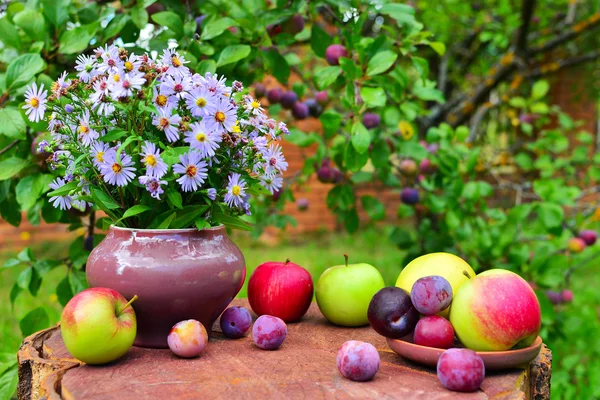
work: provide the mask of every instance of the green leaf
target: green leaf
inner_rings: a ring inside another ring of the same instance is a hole
[[[220,53],[219,58],[217,62],[217,67],[229,64],[234,63],[245,58],[249,55],[251,51],[251,47],[248,45],[237,44],[228,46]]]
[[[412,60],[413,65],[424,81],[428,76],[429,74],[429,67],[428,62],[426,59],[419,57],[414,56],[413,55]]]
[[[17,14],[13,19],[14,24],[22,28],[25,32],[31,39],[35,41],[44,38],[46,29],[45,22],[44,18],[41,13],[32,9],[25,9]]]
[[[74,181],[72,181],[55,190],[50,192],[47,196],[49,197],[60,196],[68,195],[70,192],[78,187],[78,182]]]
[[[411,246],[415,241],[414,237],[412,236],[410,232],[404,229],[396,227],[392,231],[390,235],[390,239],[392,243],[393,243],[400,248],[407,248]]]
[[[169,11],[164,11],[152,15],[151,17],[153,21],[168,28],[173,31],[177,39],[182,37],[184,32],[183,29],[183,22],[177,13]]]
[[[0,181],[2,181],[11,178],[18,173],[29,164],[27,161],[16,157],[12,157],[7,159],[0,161]]]
[[[364,125],[359,121],[358,121],[353,124],[352,129],[352,136],[351,141],[357,153],[361,154],[367,151],[371,143],[371,137],[368,131]]]
[[[44,307],[38,307],[31,311],[22,318],[19,323],[20,329],[23,336],[28,336],[49,326],[50,322],[47,312]]]
[[[45,63],[39,54],[28,53],[19,56],[9,64],[6,73],[6,87],[14,89],[22,86],[30,82],[38,72],[42,71],[45,67]]]
[[[446,47],[444,43],[442,42],[430,42],[429,45],[438,55],[442,56],[444,55],[446,51]]]
[[[519,96],[515,96],[517,97],[513,97],[509,100],[509,104],[514,107],[519,108],[523,108],[526,106],[526,102],[524,98]]]
[[[108,194],[101,190],[94,187],[92,187],[91,192],[94,199],[94,203],[100,207],[103,211],[116,209],[121,208]]]
[[[148,23],[149,16],[143,4],[144,3],[139,3],[131,9],[131,19],[137,28],[141,30],[145,28]]]
[[[532,88],[532,94],[531,94],[533,99],[538,100],[544,97],[548,92],[550,88],[550,86],[548,82],[544,80],[536,81]]]
[[[398,26],[402,27],[406,25],[412,25],[415,21],[415,12],[414,8],[409,5],[403,4],[399,4],[389,3],[383,5],[379,11],[380,13],[388,15],[392,18],[396,20]]]
[[[63,54],[71,54],[80,53],[88,47],[90,42],[94,37],[98,29],[98,22],[86,25],[78,26],[73,29],[66,31],[60,36],[59,43],[59,52]]]
[[[439,103],[444,103],[445,101],[443,94],[440,90],[432,87],[426,87],[415,85],[412,89],[413,94],[421,100],[430,101],[435,101]]]
[[[127,24],[130,19],[129,15],[125,14],[117,14],[109,23],[106,28],[101,32],[105,40],[108,40],[118,35],[123,29]]]
[[[223,225],[229,228],[234,229],[248,231],[252,231],[253,229],[252,225],[251,225],[237,217],[229,215],[223,214],[219,214],[215,216],[216,220]]]
[[[539,204],[538,212],[538,216],[542,224],[546,229],[550,229],[558,227],[562,224],[564,217],[564,212],[562,207],[556,204],[544,202]]]
[[[355,233],[359,229],[360,220],[359,215],[354,207],[343,214],[343,218],[344,226],[347,232],[351,234]]]
[[[68,19],[68,8],[71,1],[69,0],[42,0],[43,9],[43,13],[46,19],[55,27],[60,28]]]
[[[0,134],[4,135],[13,139],[25,139],[26,124],[22,117],[20,112],[13,107],[8,106],[8,107],[0,109],[0,121],[3,121],[0,124]]]
[[[326,110],[319,118],[322,124],[325,134],[329,137],[334,135],[338,130],[341,125],[342,118],[340,114],[332,110]]]
[[[174,164],[178,163],[180,161],[179,157],[188,151],[189,151],[189,147],[176,147],[172,148],[169,148],[162,153],[162,158],[165,163],[169,166],[171,166]]]
[[[86,277],[85,271],[81,270],[72,269],[68,275],[70,288],[73,294],[76,294],[84,290],[88,287]]]
[[[170,229],[188,228],[193,222],[208,210],[209,206],[204,205],[202,206],[195,206],[187,207],[180,212],[178,217],[170,224]]]
[[[211,226],[205,218],[200,218],[195,221],[195,225],[198,230],[202,230],[210,227]]]
[[[366,72],[368,76],[373,76],[377,75],[386,71],[394,64],[399,55],[389,50],[388,50],[377,53],[372,59],[369,60]]]
[[[546,114],[550,111],[549,107],[546,103],[540,102],[535,102],[531,107],[531,111],[534,113],[542,114]]]
[[[171,188],[167,190],[167,197],[169,202],[175,207],[181,209],[183,208],[183,204],[182,206],[183,201],[181,193],[174,188]]]
[[[12,353],[8,353],[15,362],[8,364],[4,364],[1,370],[0,377],[0,399],[11,399],[16,391],[18,382],[18,371],[17,364],[16,355]]]
[[[357,152],[352,144],[348,142],[344,156],[344,161],[348,169],[352,172],[358,172],[367,162],[369,158],[369,153],[367,152],[361,154]]]
[[[212,39],[222,34],[226,30],[230,27],[237,26],[239,25],[236,22],[230,18],[226,17],[218,18],[210,21],[205,24],[203,23],[204,26],[202,30],[201,37],[203,41]]]
[[[4,45],[8,47],[12,47],[17,50],[21,50],[21,40],[19,34],[19,30],[11,23],[9,18],[6,16],[0,19],[0,40]]]
[[[318,57],[324,58],[326,51],[327,47],[333,43],[332,37],[326,32],[317,24],[312,24],[310,44],[313,51]]]
[[[174,212],[168,216],[158,227],[157,229],[168,229],[171,223],[177,214],[178,213]]]
[[[19,275],[16,282],[19,288],[23,290],[27,290],[29,286],[32,278],[33,272],[33,267],[30,266],[23,270]]]
[[[21,205],[21,211],[28,211],[37,201],[39,197],[45,190],[49,189],[48,185],[54,176],[51,175],[34,174],[36,175],[29,175],[20,180],[15,188],[16,198],[17,202]]]
[[[56,287],[56,293],[59,303],[64,307],[73,296],[73,293],[70,286],[68,276],[65,276]]]
[[[118,140],[123,137],[129,134],[128,133],[128,132],[122,129],[118,128],[111,130],[109,133],[99,139],[106,143]]]
[[[200,75],[204,76],[207,72],[214,73],[215,73],[216,69],[216,63],[215,61],[211,59],[206,59],[208,60],[202,60],[198,65],[197,70]]]
[[[290,75],[290,68],[288,63],[285,58],[281,55],[277,49],[273,48],[263,53],[264,55],[265,63],[267,68],[276,79],[282,84],[287,85],[288,80]]]
[[[142,213],[151,210],[152,208],[146,205],[142,205],[138,204],[126,210],[122,217],[117,221],[114,223],[116,224],[122,220]]]
[[[338,66],[330,66],[328,67],[324,67],[320,69],[316,72],[314,77],[316,86],[319,90],[323,90],[332,84],[338,77],[342,73],[342,69]]]
[[[10,268],[21,264],[22,262],[22,261],[16,258],[8,258],[10,259],[6,260],[3,266],[3,268]]]
[[[372,196],[362,196],[361,199],[361,203],[364,209],[372,220],[381,220],[385,219],[386,213],[385,207],[379,200]]]
[[[381,107],[385,105],[387,100],[386,94],[383,88],[379,87],[375,88],[367,87],[362,87],[360,91],[361,96],[365,104],[369,107]]]

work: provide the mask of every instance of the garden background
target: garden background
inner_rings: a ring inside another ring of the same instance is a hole
[[[123,1],[31,0],[0,3],[0,216],[0,334],[0,399],[13,395],[16,382],[15,355],[23,336],[56,323],[65,302],[85,286],[85,261],[91,247],[102,239],[102,212],[87,210],[81,213],[55,211],[46,201],[50,172],[34,149],[46,134],[22,113],[25,87],[34,80],[49,87],[64,69],[71,70],[79,53],[93,54],[95,47],[111,43],[145,53],[177,46],[197,73],[214,72],[242,81],[251,94],[267,90],[261,101],[272,116],[288,121],[292,132],[283,145],[289,166],[283,191],[275,197],[264,197],[253,204],[253,232],[235,232],[233,237],[246,256],[249,273],[263,261],[290,259],[308,269],[316,280],[325,268],[341,263],[342,253],[349,252],[353,260],[371,263],[381,271],[388,285],[393,285],[402,267],[416,255],[444,250],[461,256],[477,270],[504,268],[520,273],[536,287],[543,311],[543,338],[553,351],[552,398],[600,398],[600,346],[594,338],[600,334],[598,245],[577,249],[569,243],[584,229],[597,230],[600,216],[597,199],[600,158],[598,77],[600,5],[593,0],[497,0],[464,2],[456,0],[398,2],[346,0],[304,1]],[[301,105],[289,110],[277,103],[276,88],[294,92]],[[326,49],[332,43],[342,44],[347,52],[337,66],[327,62]],[[573,291],[574,300],[552,304],[546,292]]]

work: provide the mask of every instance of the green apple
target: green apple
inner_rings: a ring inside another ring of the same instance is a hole
[[[415,282],[422,277],[436,275],[444,277],[450,284],[452,288],[452,292],[456,294],[460,286],[465,282],[469,280],[469,277],[474,277],[475,273],[471,266],[461,258],[453,254],[441,252],[437,252],[421,256],[413,260],[403,268],[396,282],[396,286],[405,290],[410,293]],[[446,318],[448,317],[451,306],[438,314]]]
[[[348,327],[361,326],[368,324],[367,312],[370,301],[375,294],[386,285],[379,271],[371,265],[365,263],[353,264],[348,264],[348,256],[345,254],[346,260],[345,265],[334,266],[327,269],[320,277],[316,286],[316,299],[320,310],[327,320],[335,324]]]
[[[130,349],[136,336],[137,325],[135,313],[130,304],[138,297],[134,296],[129,302],[117,291],[107,288],[98,287],[85,290],[79,293],[68,302],[61,315],[61,334],[66,347],[74,357],[88,364],[104,364],[120,358]]]
[[[493,269],[481,273],[463,284],[454,296],[450,313],[450,320],[457,336],[466,347],[476,351],[501,351],[508,350],[514,347],[526,347],[532,344],[538,336],[541,326],[541,310],[536,294],[528,283],[518,275],[507,270]]]

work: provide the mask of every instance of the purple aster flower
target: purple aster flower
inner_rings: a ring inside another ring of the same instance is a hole
[[[208,109],[208,115],[202,120],[204,121],[205,119],[208,130],[218,132],[216,133],[230,132],[237,120],[236,111],[236,107],[232,106],[228,99],[224,97],[219,97]]]
[[[179,99],[183,99],[185,97],[186,93],[190,91],[193,87],[192,81],[190,75],[178,75],[176,76],[166,75],[162,81],[160,87],[160,92],[167,96],[175,96]]]
[[[157,127],[158,130],[164,131],[167,138],[170,142],[174,142],[178,140],[180,136],[178,129],[178,125],[181,121],[181,117],[177,114],[171,115],[172,113],[171,108],[159,108],[158,110],[159,114],[154,116],[153,121],[153,125]]]
[[[87,56],[82,54],[77,57],[75,69],[79,71],[77,75],[79,79],[83,82],[88,83],[97,73],[95,66],[96,62],[96,57],[92,55],[93,56]]]
[[[173,172],[179,174],[183,175],[176,180],[180,183],[184,192],[195,191],[204,183],[208,171],[206,162],[202,161],[199,153],[196,153],[191,151],[180,156],[180,164],[173,165]]]
[[[270,191],[272,194],[279,190],[283,185],[283,178],[278,174],[268,174],[260,177],[260,184]]]
[[[187,107],[190,111],[193,116],[198,117],[202,117],[208,115],[208,109],[215,101],[215,96],[204,87],[194,87],[190,92],[185,94],[185,99]]]
[[[236,80],[232,83],[232,90],[236,92],[239,92],[243,90],[243,84],[240,82]]]
[[[173,96],[168,96],[164,94],[159,91],[158,86],[155,86],[153,90],[153,98],[152,103],[158,108],[173,108],[177,106],[178,101],[177,97]]]
[[[151,197],[155,198],[160,200],[160,195],[164,193],[164,189],[160,186],[168,183],[163,180],[158,179],[157,177],[151,176],[140,176],[138,179],[141,184],[145,185],[147,190],[151,193]]]
[[[133,90],[140,90],[142,86],[146,81],[143,74],[139,73],[127,73],[122,77],[121,77],[120,81],[112,87],[112,94],[114,99],[125,97],[129,97],[133,95]]]
[[[244,95],[244,107],[246,111],[252,115],[258,115],[262,113],[264,111],[259,100],[253,99],[250,95],[246,95],[245,97]]]
[[[91,153],[93,160],[93,164],[99,169],[105,162],[105,158],[110,158],[114,156],[110,153],[116,153],[116,149],[111,149],[109,144],[97,141],[92,144]]]
[[[102,77],[101,79],[95,82],[93,86],[94,92],[90,97],[90,101],[93,103],[96,103],[100,101],[104,96],[108,95],[110,89],[110,85],[105,77]]]
[[[266,154],[267,150],[268,143],[267,139],[263,136],[258,136],[260,137],[256,137],[253,141],[254,147],[256,147],[257,151],[263,155],[263,156]]]
[[[142,65],[142,61],[139,57],[132,53],[131,53],[128,58],[124,61],[123,68],[125,72],[130,73],[138,71],[140,66]]]
[[[213,188],[209,188],[207,191],[207,195],[210,200],[213,201],[216,199],[217,195],[217,190]]]
[[[52,203],[55,208],[59,208],[62,210],[66,210],[72,208],[73,197],[69,195],[63,195],[59,196],[53,196],[48,200]],[[51,189],[55,190],[63,186],[68,182],[58,176],[54,181],[52,181],[49,185]]]
[[[111,101],[109,97],[105,96],[101,99],[101,100],[93,104],[92,107],[93,109],[97,110],[98,114],[102,116],[108,117],[109,116],[115,111],[115,107],[113,103]]]
[[[84,146],[88,147],[99,137],[99,133],[90,127],[90,120],[89,122],[90,114],[87,108],[79,120],[79,124],[77,127],[78,137],[81,141]]]
[[[225,82],[227,80],[225,76],[218,77],[218,75],[213,76],[210,72],[206,72],[204,79],[204,84],[207,89],[214,94],[224,96],[229,96],[231,92],[231,88],[226,86]]]
[[[222,140],[221,135],[213,131],[207,131],[205,125],[202,120],[201,122],[197,122],[190,125],[191,131],[186,132],[184,142],[189,143],[192,150],[198,151],[202,158],[211,157],[215,156],[215,151],[219,148],[219,144]]]
[[[106,73],[113,74],[118,72],[122,69],[123,65],[123,61],[119,57],[119,51],[117,47],[113,45],[106,45],[104,49],[99,48],[99,56],[102,60],[97,67],[98,71],[101,73]],[[98,52],[98,48],[96,51]]]
[[[228,179],[227,192],[224,199],[225,203],[230,207],[243,208],[245,201],[244,199],[246,194],[245,191],[247,187],[246,182],[242,179],[240,174],[236,173],[232,173]]]
[[[289,135],[290,133],[290,132],[286,124],[283,121],[279,123],[279,128],[284,134]]]
[[[107,183],[118,186],[126,186],[135,176],[134,171],[137,170],[133,167],[134,163],[130,156],[123,153],[120,163],[117,159],[116,154],[111,154],[109,155],[105,154],[104,158],[105,162],[100,167],[101,172],[104,176],[104,179]]]
[[[146,167],[146,174],[153,177],[160,178],[167,173],[168,167],[166,163],[161,159],[160,152],[157,148],[154,143],[146,141],[142,148],[142,153],[143,157],[141,161]]]
[[[288,164],[283,155],[281,147],[277,144],[271,144],[266,151],[264,155],[266,162],[265,169],[267,174],[269,174],[277,172],[281,172],[287,170]]]
[[[186,61],[183,56],[182,56],[173,49],[164,49],[163,54],[160,60],[163,65],[168,66],[168,71],[167,69],[166,74],[173,76],[185,76],[190,74],[189,69],[184,65],[190,61]]]
[[[69,114],[73,112],[74,110],[74,109],[73,105],[69,104],[66,104],[64,108],[65,112]]]
[[[64,126],[62,122],[62,121],[56,118],[57,116],[56,112],[53,112],[49,115],[48,120],[48,130],[52,131],[56,131]],[[53,138],[55,138],[55,132],[53,132]]]
[[[64,71],[55,82],[52,83],[51,90],[54,95],[55,95],[57,99],[61,97],[63,93],[62,94],[62,90],[66,88],[70,85],[71,81],[68,79],[66,79],[67,75],[67,71]]]
[[[38,145],[37,149],[37,153],[43,153],[47,151],[50,146],[48,142],[46,140],[42,140]]]
[[[44,83],[41,84],[39,89],[39,91],[35,82],[33,82],[30,88],[26,91],[25,96],[26,104],[22,108],[26,110],[26,114],[29,120],[33,122],[38,122],[44,118],[44,114],[46,110],[47,96],[47,91],[44,91]]]

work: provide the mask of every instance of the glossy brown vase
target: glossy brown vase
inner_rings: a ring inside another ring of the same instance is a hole
[[[224,227],[217,227],[199,231],[195,229],[161,230],[134,229],[111,227],[103,241],[92,251],[87,263],[87,279],[91,287],[107,287],[116,290],[128,299],[136,295],[140,298],[132,304],[136,313],[138,330],[135,345],[144,347],[167,348],[167,336],[172,326],[178,322],[187,319],[198,319],[210,333],[213,323],[239,292],[244,282],[246,274],[244,255],[228,236]]]

